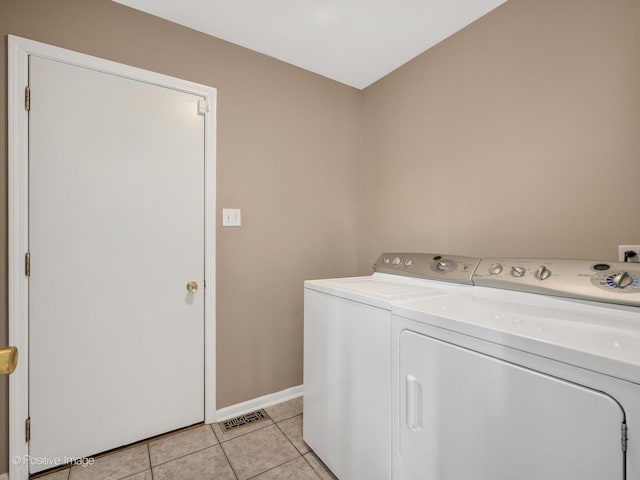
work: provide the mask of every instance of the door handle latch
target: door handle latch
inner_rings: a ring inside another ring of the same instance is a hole
[[[14,372],[16,368],[18,361],[18,350],[15,346],[11,346],[1,349],[0,350],[0,375],[8,375]]]

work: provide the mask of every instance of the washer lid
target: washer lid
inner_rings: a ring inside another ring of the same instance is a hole
[[[575,300],[541,296],[533,294],[497,290],[475,286],[472,291],[444,297],[420,299],[393,305],[392,313],[396,315],[542,356],[640,384],[640,309]]]
[[[470,287],[460,285],[444,283],[430,280],[406,277],[381,273],[377,272],[370,276],[341,278],[304,281],[304,288],[318,291],[351,300],[390,310],[392,302],[400,302],[411,299],[457,293]]]

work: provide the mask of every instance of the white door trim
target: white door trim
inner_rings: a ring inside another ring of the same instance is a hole
[[[25,440],[25,421],[28,416],[28,282],[24,269],[25,254],[28,250],[28,113],[25,108],[25,88],[28,84],[28,57],[32,55],[198,95],[206,99],[209,109],[205,116],[205,253],[204,277],[206,285],[204,292],[204,322],[205,350],[204,361],[205,423],[213,423],[216,417],[215,296],[216,287],[215,264],[215,224],[216,112],[217,91],[213,88],[49,45],[15,36],[9,34],[8,41],[8,223],[9,232],[8,247],[9,313],[9,343],[18,347],[20,357],[17,369],[9,378],[9,431],[10,479],[15,480],[27,480],[29,473],[28,463],[13,460],[28,458],[29,447]]]

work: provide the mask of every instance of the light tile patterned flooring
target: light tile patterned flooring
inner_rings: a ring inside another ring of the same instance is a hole
[[[302,437],[302,397],[266,408],[270,419],[240,427],[225,433],[217,424],[196,426],[102,455],[95,457],[95,464],[87,467],[77,466],[34,477],[38,480],[267,480],[336,480],[332,474],[307,446]]]

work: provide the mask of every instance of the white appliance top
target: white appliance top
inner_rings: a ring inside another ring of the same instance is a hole
[[[370,276],[340,278],[304,281],[304,288],[314,290],[381,308],[390,310],[392,302],[399,302],[420,297],[440,295],[459,292],[461,289],[468,288],[461,285],[443,283],[431,280],[405,277],[383,273],[375,272]]]
[[[419,297],[457,293],[466,287],[457,283],[471,284],[471,276],[480,260],[467,257],[421,253],[383,253],[374,265],[375,272],[369,276],[304,281],[305,288],[315,290],[359,302],[390,310],[391,303]]]
[[[458,294],[444,297],[419,299],[401,304],[394,304],[392,310],[393,314],[427,324],[559,361],[640,384],[640,311],[635,307],[613,305],[537,295],[479,287],[474,287]]]

